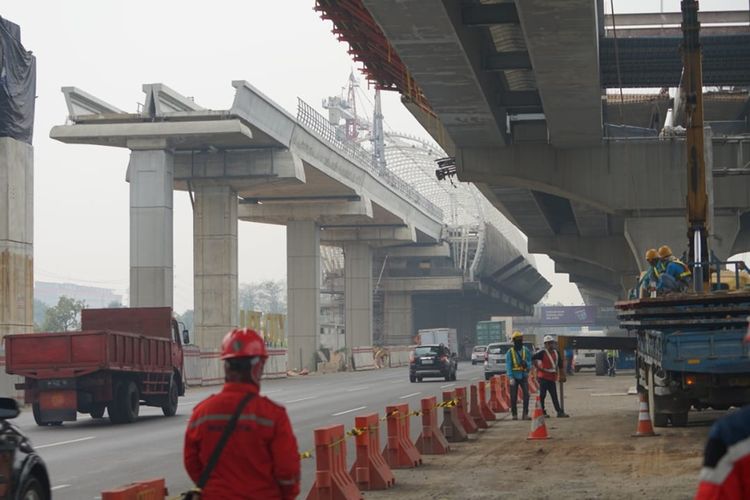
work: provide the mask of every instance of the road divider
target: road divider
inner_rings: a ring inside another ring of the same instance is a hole
[[[134,483],[111,490],[105,491],[101,493],[101,500],[164,500],[168,494],[164,478],[158,478]]]
[[[443,417],[443,421],[441,425],[441,430],[443,434],[448,442],[460,442],[468,440],[468,435],[460,420],[459,416],[458,401],[456,397],[455,391],[443,391],[443,399],[442,408],[444,408]]]
[[[339,424],[314,430],[316,465],[315,481],[308,495],[306,500],[325,500],[329,499],[358,500],[363,498],[359,489],[346,470],[346,437],[344,425]]]
[[[438,407],[435,396],[425,398],[421,399],[422,432],[418,438],[415,445],[421,454],[446,454],[451,449],[437,422],[437,413]]]
[[[349,474],[360,489],[365,490],[379,490],[386,489],[394,485],[395,479],[391,470],[379,450],[380,442],[378,414],[372,413],[367,415],[355,417],[355,427],[359,432],[355,434],[356,448],[356,460],[351,469]]]
[[[390,405],[386,407],[387,423],[387,443],[383,452],[386,461],[391,468],[412,468],[421,465],[422,461],[421,455],[417,449],[411,441],[410,434],[410,414],[408,404],[402,404]]]
[[[468,401],[465,387],[457,387],[455,391],[458,402],[457,406],[459,419],[463,427],[468,434],[474,434],[478,432],[478,428],[469,415]]]
[[[490,428],[481,412],[479,406],[477,386],[472,384],[470,387],[470,416],[476,426],[481,429],[485,429]]]
[[[487,383],[481,380],[478,384],[479,407],[479,411],[485,421],[487,422],[496,420],[496,417],[494,413],[488,405],[487,398]]]

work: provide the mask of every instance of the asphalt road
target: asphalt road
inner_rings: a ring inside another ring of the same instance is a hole
[[[165,477],[172,496],[192,486],[182,466],[182,450],[184,430],[192,408],[204,398],[219,389],[215,387],[189,391],[181,400],[177,416],[170,418],[163,417],[159,408],[141,407],[141,416],[135,424],[111,425],[107,418],[97,421],[79,413],[79,421],[58,427],[37,427],[29,410],[23,412],[14,422],[28,435],[48,466],[53,488],[53,498],[63,500],[82,500],[99,498],[102,491],[135,481],[158,477]],[[313,449],[313,429],[327,425],[344,424],[348,431],[353,426],[354,416],[375,412],[382,415],[387,404],[408,402],[412,411],[419,408],[420,398],[435,395],[440,401],[442,391],[456,386],[467,385],[483,377],[482,365],[474,367],[469,363],[461,363],[457,382],[446,382],[441,379],[427,379],[421,383],[409,383],[407,367],[366,372],[344,373],[265,381],[260,392],[286,407],[292,421],[301,451]],[[306,495],[314,479],[314,459],[306,459],[302,466],[302,497]],[[421,421],[414,417],[411,422],[412,439],[416,439],[421,429]],[[349,440],[348,463],[353,461],[353,440]],[[381,443],[385,443],[385,427],[381,431]]]

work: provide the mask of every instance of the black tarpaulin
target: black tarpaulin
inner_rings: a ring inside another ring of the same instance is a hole
[[[0,137],[8,137],[32,144],[36,82],[36,63],[35,58],[30,51],[26,51],[20,41],[20,27],[0,16]]]

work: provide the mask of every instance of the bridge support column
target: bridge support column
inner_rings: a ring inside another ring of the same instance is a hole
[[[33,331],[33,147],[29,144],[10,138],[0,138],[0,341],[7,334]]]
[[[142,150],[132,147],[127,177],[130,184],[130,307],[140,307],[173,306],[173,155],[167,151],[150,149]]]
[[[413,343],[413,338],[416,333],[413,329],[414,324],[412,294],[409,292],[385,292],[384,297],[384,326],[383,337],[385,345],[409,345]]]
[[[372,251],[368,244],[357,242],[344,245],[345,268],[344,272],[345,290],[344,302],[345,312],[345,332],[346,346],[349,350],[354,347],[372,346],[373,303],[372,290]]]
[[[238,221],[237,215],[238,203],[237,194],[231,188],[224,186],[199,186],[195,191],[194,224],[194,285],[195,341],[197,345],[206,348],[219,348],[225,334],[238,324]]]
[[[317,349],[320,327],[320,281],[321,277],[320,262],[320,232],[318,224],[313,221],[288,221],[287,226],[287,264],[288,310],[287,316],[289,356],[288,365],[290,369],[306,368],[310,370],[316,369],[314,356]]]

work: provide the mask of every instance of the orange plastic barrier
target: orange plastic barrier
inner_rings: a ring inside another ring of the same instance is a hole
[[[410,420],[408,404],[398,404],[386,406],[387,424],[388,433],[387,436],[387,443],[383,452],[386,461],[391,468],[412,468],[418,466],[422,463],[421,455],[410,439]]]
[[[502,387],[503,401],[510,412],[510,379],[507,375],[503,375],[502,382]]]
[[[491,386],[491,394],[490,407],[494,413],[504,413],[509,411],[509,405],[504,395],[504,379],[505,375],[497,375],[490,378]]]
[[[495,421],[496,417],[494,413],[490,408],[487,401],[487,384],[483,381],[478,381],[479,410],[481,414],[485,421]]]
[[[168,494],[164,478],[155,479],[138,482],[112,490],[105,491],[101,493],[102,500],[164,500]]]
[[[478,390],[476,385],[472,384],[470,387],[470,416],[471,418],[478,428],[483,429],[489,428],[489,426],[484,418],[482,414],[479,406],[478,395]]]
[[[448,442],[457,442],[466,441],[468,437],[467,433],[460,421],[458,413],[458,404],[448,404],[455,399],[455,391],[443,391],[443,402],[446,406],[443,406],[443,420],[440,429]]]
[[[316,465],[315,481],[307,496],[307,500],[359,500],[363,498],[359,489],[346,470],[346,453],[345,430],[343,425],[335,425],[314,430]]]
[[[394,485],[395,479],[391,470],[379,450],[380,443],[379,432],[379,418],[377,414],[370,414],[355,417],[355,428],[365,431],[355,436],[356,448],[356,460],[349,473],[360,489],[365,490],[384,490]]]
[[[478,428],[471,417],[469,415],[468,401],[465,387],[457,387],[455,390],[458,401],[458,412],[459,420],[465,430],[468,434],[473,434],[478,432]]]
[[[450,449],[448,442],[437,423],[436,397],[432,396],[421,399],[422,424],[423,428],[422,432],[418,438],[416,444],[417,449],[423,454],[446,454]]]

